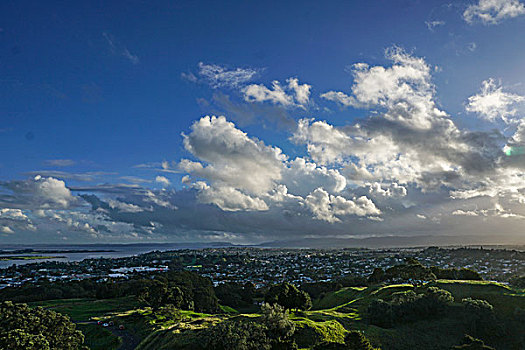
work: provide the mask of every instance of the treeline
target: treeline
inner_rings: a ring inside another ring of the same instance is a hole
[[[27,284],[20,287],[10,287],[0,290],[0,300],[10,300],[14,302],[24,302],[60,299],[81,298],[107,299],[120,297],[135,296],[140,301],[156,308],[166,304],[172,304],[179,308],[211,313],[219,311],[219,304],[211,280],[196,273],[188,271],[171,271],[166,273],[151,275],[147,277],[135,277],[128,279],[110,279],[100,282],[89,279],[79,281],[57,282],[41,281],[37,284]]]
[[[349,275],[339,278],[335,279],[332,281],[315,282],[309,283],[304,283],[301,285],[301,289],[309,294],[312,299],[319,299],[325,296],[327,293],[339,290],[345,287],[358,287],[370,285],[366,277],[362,276]]]
[[[465,268],[458,269],[450,268],[445,269],[434,266],[430,267],[424,267],[418,260],[411,258],[407,258],[405,264],[396,265],[384,270],[380,268],[376,268],[368,278],[368,282],[373,284],[382,282],[395,283],[408,282],[415,283],[419,283],[431,281],[438,279],[471,280],[484,280],[479,273],[471,269]]]
[[[321,299],[328,293],[333,292],[345,287],[361,287],[374,285],[384,283],[410,283],[419,284],[440,279],[463,280],[483,280],[480,274],[472,269],[464,268],[458,269],[452,268],[426,267],[416,260],[412,258],[407,258],[405,264],[395,265],[385,270],[381,268],[375,268],[373,272],[368,276],[361,276],[349,275],[329,281],[307,283],[303,283],[299,288],[309,294],[312,299]],[[516,279],[516,283],[525,283],[522,280]]]

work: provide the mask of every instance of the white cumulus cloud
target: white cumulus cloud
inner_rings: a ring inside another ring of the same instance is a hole
[[[517,112],[516,105],[525,101],[525,97],[523,96],[504,91],[502,85],[496,83],[494,79],[491,78],[482,82],[481,92],[468,98],[468,102],[465,109],[469,112],[477,113],[480,117],[488,120],[493,121],[499,118],[508,124],[511,120],[511,118],[515,116]]]
[[[216,88],[226,87],[231,88],[237,88],[253,79],[259,72],[257,69],[247,68],[239,68],[231,69],[215,64],[205,64],[201,62],[197,65],[199,69],[198,73],[211,87]],[[196,80],[196,77],[192,75],[183,75],[191,80]]]
[[[268,102],[285,107],[297,107],[306,108],[310,101],[311,85],[305,84],[299,84],[298,78],[290,78],[286,80],[287,84],[285,87],[281,86],[280,82],[276,80],[272,82],[272,87],[269,88],[262,84],[252,84],[247,86],[242,90],[245,101],[250,102],[259,102],[257,103]]]
[[[321,188],[318,188],[307,196],[305,201],[306,205],[317,219],[333,223],[341,221],[339,217],[349,215],[365,216],[370,215],[378,215],[382,213],[380,211],[371,200],[364,196],[357,198],[349,199],[339,196],[330,195],[328,192]]]
[[[477,3],[469,5],[463,14],[463,18],[467,23],[472,24],[478,21],[484,24],[489,25],[497,24],[506,19],[517,17],[525,14],[525,5],[518,0],[479,0]]]

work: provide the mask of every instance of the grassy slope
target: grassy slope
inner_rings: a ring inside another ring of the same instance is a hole
[[[366,312],[369,303],[376,298],[387,298],[393,294],[413,289],[413,285],[401,284],[399,285],[379,286],[366,288],[352,287],[326,294],[323,298],[314,301],[312,310],[290,315],[297,328],[296,338],[298,345],[303,348],[323,340],[342,342],[347,331],[354,329],[362,330],[376,346],[381,346],[383,350],[396,349],[448,349],[463,336],[463,327],[460,320],[452,318],[445,318],[408,324],[389,329],[380,328],[367,323]],[[97,301],[84,299],[63,300],[31,303],[32,306],[43,306],[70,315],[75,321],[86,321],[91,318],[96,319],[113,320],[119,324],[124,324],[128,330],[143,340],[136,350],[191,349],[193,343],[199,336],[199,331],[230,318],[258,317],[258,313],[240,314],[229,308],[224,308],[225,315],[211,315],[182,310],[183,319],[179,321],[164,319],[147,308],[140,310],[132,299],[118,299]],[[492,282],[454,281],[440,280],[431,284],[452,292],[457,302],[466,297],[488,300],[494,306],[497,313],[504,316],[514,311],[517,306],[525,310],[525,292],[513,290],[504,285]],[[86,334],[86,338],[92,349],[115,349],[117,338],[105,330],[92,325],[78,325]]]
[[[125,311],[136,308],[137,304],[134,298],[117,298],[115,299],[98,300],[90,299],[68,299],[44,301],[28,303],[29,307],[35,307],[39,306],[67,315],[77,323],[77,328],[83,332],[85,336],[85,344],[93,350],[112,350],[117,349],[120,345],[121,339],[102,327],[94,324],[86,323],[93,319],[101,316]]]
[[[30,307],[42,306],[43,307],[69,316],[73,321],[80,322],[89,321],[91,318],[109,313],[126,311],[137,307],[136,299],[127,297],[126,298],[106,299],[101,300],[89,299],[67,299],[44,301],[28,303]]]
[[[121,339],[115,336],[110,332],[104,328],[98,325],[94,324],[78,324],[77,328],[82,331],[85,336],[85,345],[94,350],[117,350],[121,343]]]
[[[395,349],[448,349],[459,341],[463,335],[463,327],[462,321],[452,317],[407,324],[389,329],[385,329],[370,325],[362,321],[366,314],[366,308],[371,301],[376,298],[387,298],[393,294],[411,289],[412,285],[391,285],[383,287],[373,287],[365,289],[358,293],[347,288],[336,292],[327,294],[322,300],[315,300],[314,304],[318,309],[320,305],[332,307],[326,310],[310,311],[310,318],[318,320],[326,320],[333,317],[337,320],[347,329],[358,329],[364,331],[376,346],[382,346],[382,350]],[[525,293],[521,291],[515,291],[502,284],[485,281],[456,281],[440,280],[430,284],[451,292],[457,302],[466,297],[486,300],[494,306],[496,314],[504,317],[514,312],[517,307],[525,309]]]
[[[461,281],[439,280],[431,284],[443,289],[448,290],[454,297],[457,302],[461,301],[461,299],[470,297],[474,299],[482,299],[487,301],[494,306],[496,313],[503,315],[513,314],[517,306],[518,307],[525,310],[525,293],[522,291],[516,291],[503,284],[487,281]]]

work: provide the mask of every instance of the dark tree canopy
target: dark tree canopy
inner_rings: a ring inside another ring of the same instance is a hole
[[[39,307],[31,309],[25,304],[14,304],[9,301],[0,303],[0,348],[14,350],[71,350],[88,349],[83,346],[84,336],[70,320],[67,316],[48,310]]]
[[[312,305],[310,296],[305,292],[300,290],[295,286],[291,284],[287,283],[281,283],[283,284],[273,285],[265,296],[265,301],[270,304],[278,304],[289,310],[294,309],[306,310],[310,309]]]
[[[385,301],[381,299],[373,300],[369,305],[368,311],[370,323],[387,328],[399,324],[438,317],[446,313],[454,299],[450,292],[434,287],[424,288],[422,293],[416,293],[413,291],[409,291],[395,295],[390,301]]]
[[[256,291],[255,287],[253,283],[247,282],[244,284],[233,282],[228,282],[226,283],[222,283],[215,287],[215,292],[221,303],[221,304],[233,307],[235,308],[245,306],[251,305],[253,302],[253,298],[255,295]]]

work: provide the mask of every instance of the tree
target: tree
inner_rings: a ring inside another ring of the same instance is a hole
[[[3,349],[17,349],[46,350],[50,350],[49,343],[42,334],[38,334],[38,335],[26,333],[24,330],[19,329],[15,329],[6,332],[2,332],[0,336],[0,347]]]
[[[201,339],[203,349],[218,350],[292,350],[297,348],[293,338],[295,327],[293,322],[289,320],[288,315],[284,308],[276,304],[272,305],[264,303],[262,306],[262,315],[261,319],[255,322],[250,320],[227,320],[205,330]]]
[[[251,282],[246,282],[243,286],[241,297],[244,302],[248,304],[252,304],[256,293],[256,289],[255,285]]]
[[[368,283],[379,283],[385,280],[385,273],[383,269],[377,267],[376,269],[375,267],[372,273],[368,278]]]
[[[138,297],[139,301],[147,304],[153,308],[153,309],[157,309],[164,305],[165,305],[167,297],[168,292],[168,288],[167,284],[157,280],[153,280],[150,285],[146,286],[139,292]]]
[[[219,305],[217,297],[214,290],[212,281],[208,278],[193,272],[187,271],[171,271],[163,275],[170,287],[178,287],[184,294],[185,305],[192,302],[194,310],[199,312],[216,313],[219,309]]]
[[[352,330],[345,336],[345,340],[343,344],[339,343],[327,342],[323,342],[315,346],[314,350],[376,350],[362,332],[358,331]]]
[[[417,294],[413,291],[408,291],[396,294],[389,303],[381,299],[373,300],[369,305],[368,311],[370,323],[378,326],[387,328],[399,323],[412,322],[442,315],[448,310],[450,305],[454,300],[451,294],[447,291],[434,287],[430,287],[425,289],[423,293]]]
[[[515,276],[510,279],[509,283],[513,286],[517,288],[525,288],[525,276]]]
[[[495,315],[493,306],[487,301],[478,299],[467,298],[462,300],[462,303],[464,307],[465,317],[470,326],[470,333],[476,336],[495,336],[502,332],[495,316]]]
[[[225,321],[206,330],[202,339],[204,349],[215,350],[270,350],[271,348],[270,339],[267,337],[264,325],[248,321]]]
[[[312,305],[310,297],[306,292],[300,290],[295,286],[291,284],[287,283],[283,283],[276,285],[272,286],[266,295],[265,300],[267,303],[274,304],[276,303],[282,306],[288,310],[295,309],[306,310],[310,309]]]
[[[295,324],[289,319],[288,314],[284,308],[278,304],[271,305],[264,302],[261,307],[262,317],[262,321],[267,329],[267,335],[272,345],[272,349],[291,349],[295,348],[295,343],[292,337],[295,330]]]
[[[418,262],[409,261],[409,264],[403,265],[398,265],[388,268],[385,272],[384,280],[387,280],[395,282],[407,282],[418,283],[422,281],[428,281],[435,280],[436,276],[432,272],[430,268],[426,268]]]
[[[438,267],[434,266],[430,268],[432,272],[438,279],[462,280],[484,280],[479,273],[471,269],[467,268],[458,269],[450,268],[445,269]]]
[[[83,334],[77,330],[75,324],[70,321],[69,317],[60,314],[55,312],[38,307],[34,309],[30,309],[26,304],[14,304],[10,301],[0,302],[0,348],[14,350],[71,350],[88,349],[83,346],[84,338]]]
[[[368,307],[368,311],[369,319],[370,324],[376,325],[380,327],[387,328],[392,326],[394,317],[393,314],[392,305],[389,303],[381,299],[375,299],[377,300],[372,300]]]
[[[231,283],[225,282],[227,283],[222,283],[215,287],[215,292],[221,303],[221,304],[229,306],[236,308],[247,304],[252,302],[253,295],[251,295],[252,290],[244,290],[246,285],[248,289],[253,284],[247,283],[244,287],[241,283],[229,282]]]
[[[358,331],[351,331],[346,335],[345,340],[345,344],[348,350],[374,350],[373,346],[370,344],[369,340],[365,337],[363,333]]]

